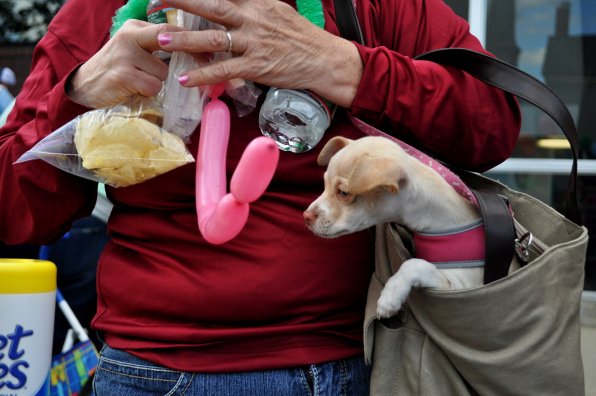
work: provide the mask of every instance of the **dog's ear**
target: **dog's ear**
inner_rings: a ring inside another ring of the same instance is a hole
[[[356,195],[367,193],[377,188],[382,188],[391,193],[398,193],[400,183],[406,178],[402,168],[394,158],[382,157],[364,157],[358,159],[348,180],[348,189],[351,194]]]
[[[317,160],[318,165],[323,166],[327,166],[331,158],[339,151],[351,143],[353,140],[340,136],[336,136],[329,140],[323,148],[320,153]]]

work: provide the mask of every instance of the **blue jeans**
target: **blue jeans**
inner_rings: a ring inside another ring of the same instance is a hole
[[[123,351],[103,346],[93,385],[95,395],[100,396],[108,395],[113,396],[123,395],[128,396],[162,395],[219,396],[337,396],[342,395],[369,396],[370,368],[365,365],[363,357],[354,358],[326,363],[288,369],[252,372],[211,374],[183,372],[164,368],[133,356]]]

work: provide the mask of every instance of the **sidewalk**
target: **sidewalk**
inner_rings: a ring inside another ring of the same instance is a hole
[[[581,332],[582,338],[581,342],[584,367],[586,396],[596,396],[596,309],[596,292],[592,291],[583,292],[582,301],[581,312],[582,328]]]

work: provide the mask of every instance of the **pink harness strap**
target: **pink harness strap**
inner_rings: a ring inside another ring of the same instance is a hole
[[[436,265],[440,268],[456,268],[480,266],[484,265],[485,249],[485,241],[484,228],[482,222],[478,222],[465,228],[442,233],[413,233],[415,252],[415,257],[423,259]]]
[[[389,135],[353,116],[349,116],[352,123],[361,131],[367,135],[384,137],[390,139],[402,147],[406,153],[422,162],[436,171],[440,175],[461,195],[473,204],[478,207],[478,203],[476,198],[474,195],[462,180],[450,170],[439,162],[417,149],[392,136]]]

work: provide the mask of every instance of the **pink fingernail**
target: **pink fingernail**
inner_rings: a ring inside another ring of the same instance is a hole
[[[161,45],[165,45],[169,44],[172,40],[172,38],[171,34],[165,33],[161,34],[159,34],[157,38],[159,44]]]
[[[182,85],[184,85],[188,82],[189,78],[187,75],[183,75],[178,78],[178,82]]]

